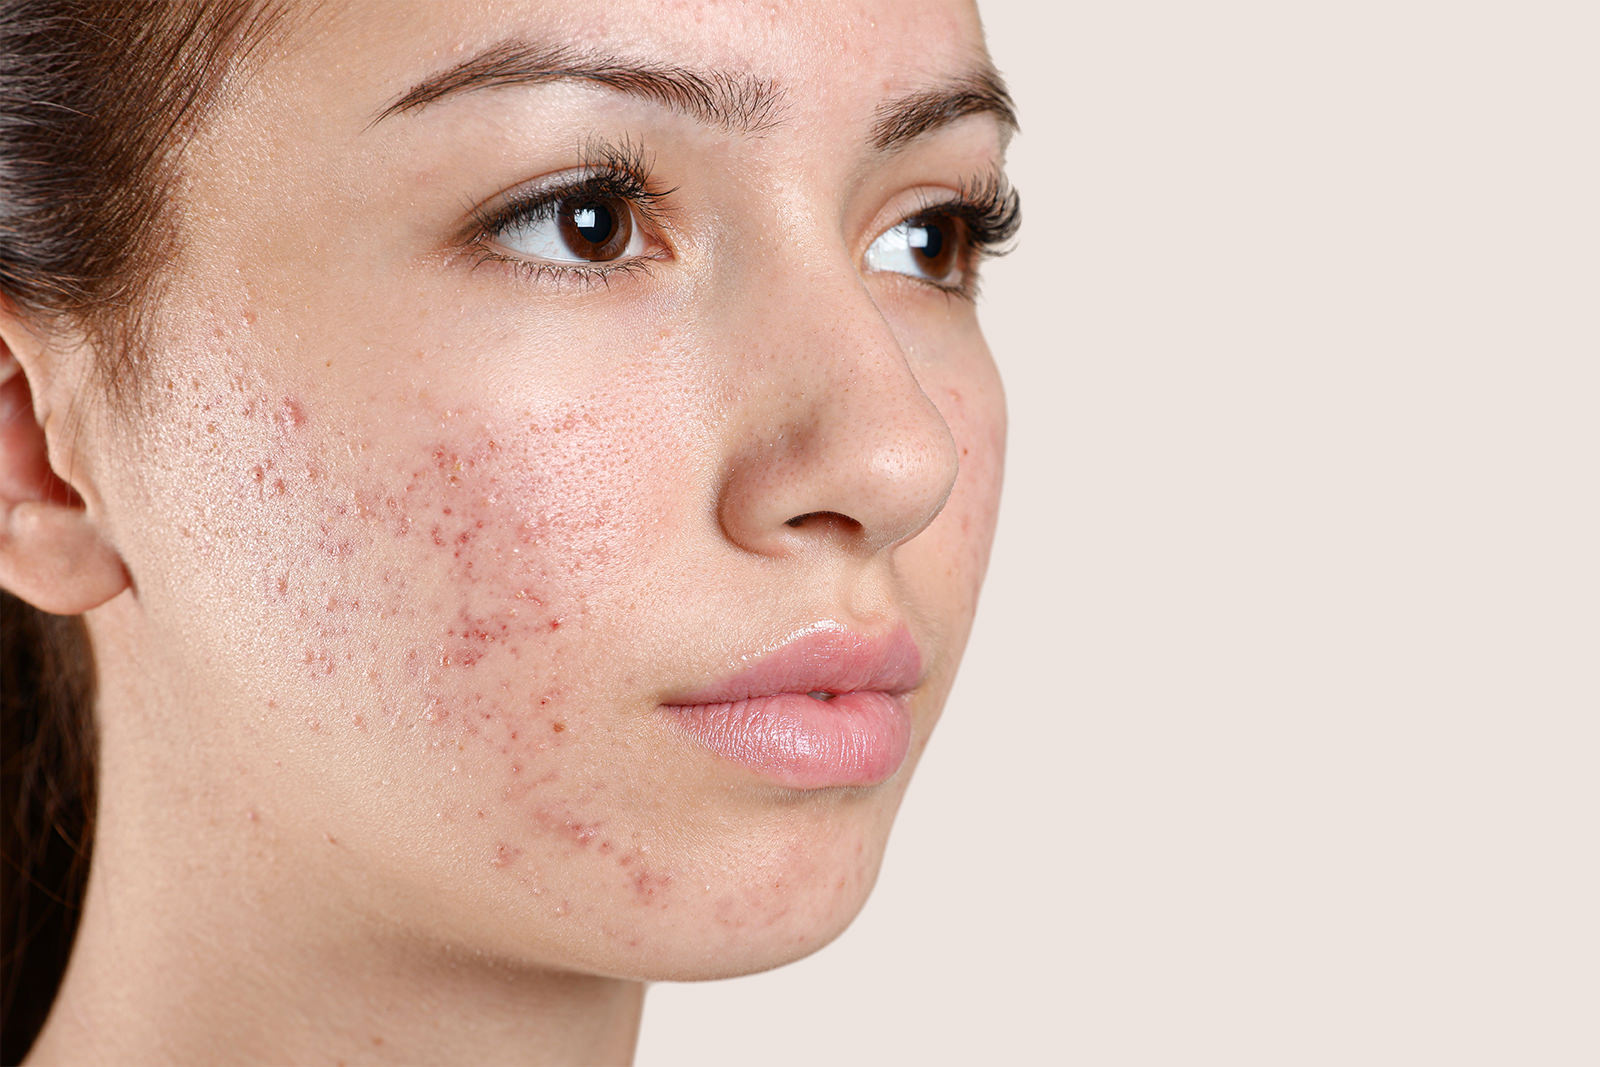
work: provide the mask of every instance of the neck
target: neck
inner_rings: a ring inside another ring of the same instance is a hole
[[[350,1063],[413,1062],[508,1064],[629,1063],[635,1045],[645,989],[642,983],[510,967],[356,928],[326,937],[308,937],[302,921],[282,922],[253,906],[249,891],[222,895],[246,906],[235,910],[217,906],[218,894],[188,895],[192,867],[159,886],[121,880],[97,849],[86,907],[68,975],[29,1064],[108,1062]]]

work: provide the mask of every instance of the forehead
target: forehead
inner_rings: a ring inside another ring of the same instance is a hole
[[[309,7],[251,81],[253,88],[278,102],[291,95],[316,105],[321,113],[369,122],[418,83],[511,41],[533,48],[578,48],[638,62],[733,74],[771,83],[787,101],[801,104],[799,119],[825,117],[830,104],[864,103],[969,71],[985,57],[978,14],[970,0],[786,0],[763,3],[727,0],[569,0],[347,0]]]

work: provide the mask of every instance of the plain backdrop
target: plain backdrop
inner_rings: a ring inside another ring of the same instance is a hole
[[[983,5],[993,55],[1014,89],[1024,124],[1011,156],[1027,219],[1019,251],[989,267],[982,313],[1011,394],[1010,464],[996,556],[966,667],[903,811],[876,894],[855,926],[820,955],[764,976],[651,990],[638,1062],[653,1065],[976,1064],[1600,1064],[1600,127],[1600,7],[1591,2],[1120,0],[1062,5],[1001,0]]]

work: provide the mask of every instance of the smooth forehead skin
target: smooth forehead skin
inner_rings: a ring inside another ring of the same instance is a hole
[[[644,979],[725,975],[776,965],[824,944],[855,915],[874,879],[892,817],[941,709],[967,636],[992,536],[1004,431],[1001,390],[970,301],[861,266],[872,239],[936,195],[967,187],[999,168],[1004,131],[991,115],[973,114],[887,153],[871,146],[879,104],[970,72],[984,60],[980,27],[969,3],[384,3],[311,8],[223,101],[183,154],[174,204],[181,245],[164,285],[139,416],[103,447],[108,518],[138,590],[140,679],[124,695],[151,710],[141,724],[108,716],[107,753],[140,728],[173,750],[161,772],[107,763],[108,788],[130,785],[209,822],[242,876],[338,917],[351,938],[395,930],[516,963]],[[912,696],[911,759],[881,786],[808,790],[781,788],[675,734],[660,706],[817,624],[912,634],[925,670]],[[581,165],[597,139],[640,146],[660,187],[667,257],[597,285],[530,276],[462,250],[474,209],[522,183]],[[567,81],[475,88],[375,120],[417,83],[508,39],[760,79],[775,95],[763,129],[737,131],[606,87]]]

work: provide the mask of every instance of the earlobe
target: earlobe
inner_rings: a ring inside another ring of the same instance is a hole
[[[129,586],[129,577],[120,557],[92,518],[81,496],[51,468],[46,433],[37,414],[27,373],[12,345],[26,329],[0,305],[0,585],[43,611],[63,615],[80,614],[106,602]]]

